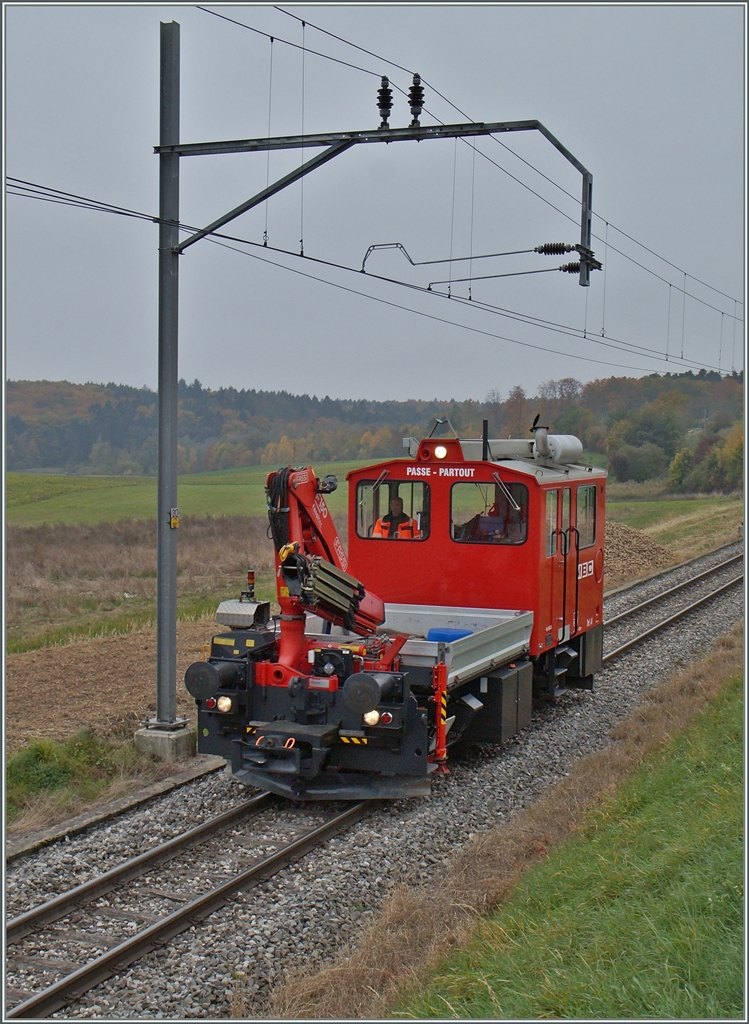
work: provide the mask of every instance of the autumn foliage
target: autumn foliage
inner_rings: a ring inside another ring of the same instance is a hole
[[[436,419],[448,420],[461,436],[480,436],[484,418],[493,437],[527,437],[535,415],[555,432],[579,435],[588,456],[623,481],[669,477],[675,489],[721,490],[737,488],[743,451],[743,432],[735,433],[742,414],[743,375],[700,372],[631,378],[606,378],[584,384],[573,378],[545,381],[533,397],[517,384],[504,394],[494,387],[483,401],[391,401],[347,400],[229,388],[210,391],[198,381],[179,383],[178,459],[180,473],[223,470],[234,467],[393,457],[401,454],[403,437],[428,435]],[[66,472],[123,475],[155,474],[157,466],[157,395],[147,388],[40,381],[12,381],[7,383],[7,466],[9,470],[56,469]]]

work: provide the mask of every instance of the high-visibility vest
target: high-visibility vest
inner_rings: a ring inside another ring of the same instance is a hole
[[[372,536],[387,539],[421,539],[421,533],[415,519],[407,518],[405,521],[398,524],[394,533],[390,531],[393,525],[392,515],[387,515],[377,520],[373,529]]]

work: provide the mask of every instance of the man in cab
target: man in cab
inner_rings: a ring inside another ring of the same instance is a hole
[[[390,499],[390,513],[378,519],[375,524],[372,533],[372,537],[387,539],[421,539],[421,533],[417,521],[403,512],[403,499],[397,496]]]

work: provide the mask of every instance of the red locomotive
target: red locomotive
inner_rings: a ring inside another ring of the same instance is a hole
[[[216,618],[231,630],[214,638],[209,659],[189,667],[185,683],[198,704],[199,750],[225,756],[240,780],[296,799],[392,798],[428,794],[430,773],[447,770],[448,749],[458,742],[502,742],[530,723],[532,699],[552,698],[567,686],[590,688],[602,661],[605,471],[578,463],[583,447],[578,439],[536,426],[533,439],[488,439],[486,422],[482,439],[443,438],[405,439],[408,456],[349,473],[349,552],[346,556],[323,497],[336,486],[334,478],[318,479],[311,468],[278,470],[267,481],[270,526],[275,548],[280,616],[272,626],[269,602],[257,602],[250,587],[238,601],[223,602]]]

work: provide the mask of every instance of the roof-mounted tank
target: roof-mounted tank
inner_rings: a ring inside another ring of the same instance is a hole
[[[533,458],[545,465],[560,464],[571,464],[579,462],[582,455],[583,447],[581,440],[575,436],[567,434],[563,435],[548,434],[548,428],[537,426],[538,416],[532,428],[534,436],[532,447]]]
[[[487,439],[486,446],[488,460],[493,462],[512,459],[531,460],[547,465],[567,465],[579,462],[583,451],[582,441],[573,435],[548,434],[547,428],[536,428],[534,438],[517,438]],[[409,455],[421,462],[444,462],[483,461],[484,443],[483,439],[427,438],[420,442],[413,438],[403,438],[403,445]]]

